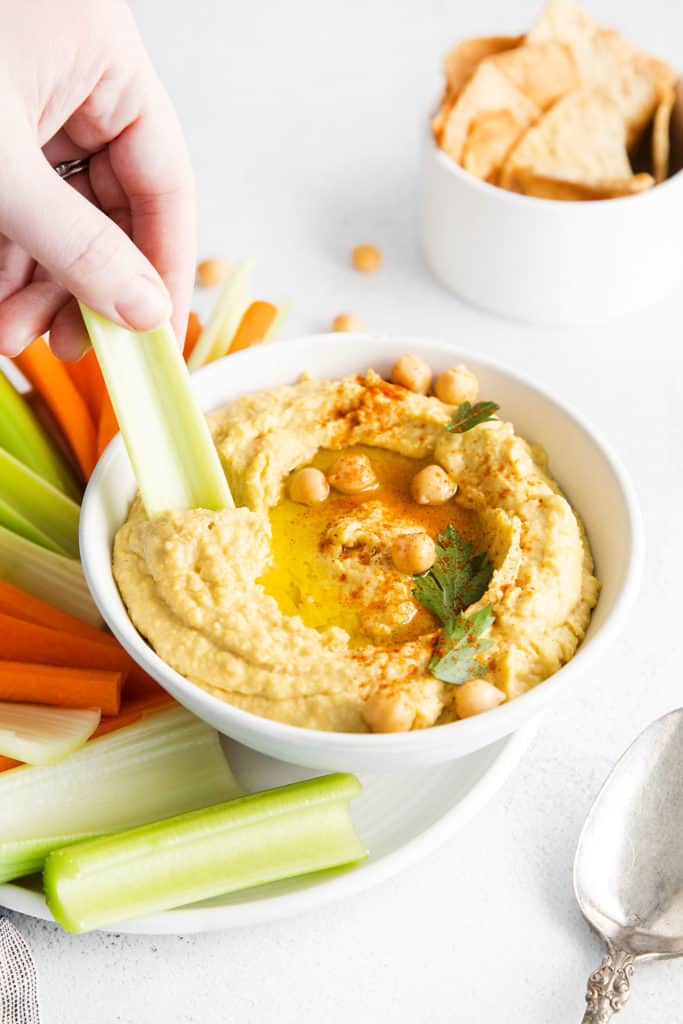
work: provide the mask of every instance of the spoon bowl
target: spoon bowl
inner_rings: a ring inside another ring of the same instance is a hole
[[[629,993],[634,961],[671,958],[683,955],[683,707],[660,718],[643,731],[622,756],[604,784],[590,812],[579,839],[574,868],[574,887],[580,909],[591,926],[606,940],[609,951],[601,967],[590,978],[584,1024],[606,1021],[624,1005]]]

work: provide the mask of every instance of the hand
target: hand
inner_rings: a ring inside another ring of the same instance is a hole
[[[50,331],[50,346],[61,359],[77,359],[87,349],[87,338],[74,296],[117,323],[139,330],[156,328],[172,313],[177,336],[184,337],[195,264],[194,190],[191,169],[182,134],[170,101],[153,70],[127,5],[121,0],[0,0],[2,27],[0,39],[0,354],[15,355],[40,334]],[[63,182],[52,165],[91,154],[89,170]]]

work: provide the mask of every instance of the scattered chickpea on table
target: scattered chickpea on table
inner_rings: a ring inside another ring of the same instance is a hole
[[[382,251],[376,246],[371,244],[359,244],[354,247],[351,252],[351,263],[355,270],[364,273],[372,273],[379,269],[382,263],[383,257]]]
[[[366,326],[362,319],[355,314],[347,313],[336,316],[333,322],[332,328],[334,332],[365,332]]]
[[[231,271],[230,265],[226,260],[217,258],[202,260],[197,266],[196,274],[198,284],[202,287],[213,287],[226,281],[230,275]]]

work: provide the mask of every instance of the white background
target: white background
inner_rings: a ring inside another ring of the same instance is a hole
[[[259,0],[136,1],[143,36],[176,102],[188,136],[198,180],[201,254],[257,259],[256,288],[263,297],[293,301],[284,335],[326,329],[335,314],[348,310],[363,316],[369,328],[447,338],[531,373],[575,405],[612,440],[632,473],[641,496],[648,537],[648,557],[642,597],[625,633],[584,686],[548,714],[518,773],[470,826],[416,868],[344,905],[258,928],[192,937],[67,936],[51,925],[14,917],[31,943],[38,961],[46,1024],[158,1024],[383,1022],[573,1024],[581,1018],[585,978],[603,954],[574,906],[570,869],[580,826],[601,781],[622,749],[648,721],[683,702],[680,601],[683,555],[678,499],[683,491],[683,438],[680,295],[623,322],[582,330],[532,329],[487,317],[459,303],[430,281],[419,254],[415,199],[419,150],[444,51],[462,35],[519,32],[532,24],[537,0]],[[683,68],[683,4],[670,0],[590,0],[593,14]],[[667,1024],[682,1020],[683,967],[675,962],[639,967],[623,1024]],[[367,239],[383,247],[386,267],[372,279],[356,275],[346,264],[350,245]]]

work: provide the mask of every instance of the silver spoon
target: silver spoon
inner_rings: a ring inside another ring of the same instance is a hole
[[[621,757],[604,784],[590,812],[580,837],[574,865],[574,889],[583,915],[609,947],[601,966],[589,977],[583,1024],[605,1024],[623,1007],[629,996],[634,964],[638,960],[671,958],[683,955],[683,708],[669,713],[647,727]]]

